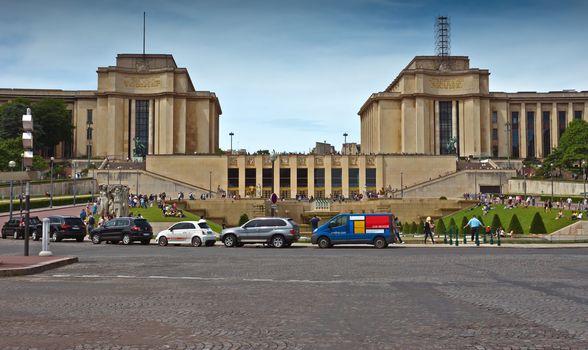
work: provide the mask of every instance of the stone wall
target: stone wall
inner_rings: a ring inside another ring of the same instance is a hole
[[[476,171],[461,171],[451,175],[433,180],[429,182],[410,188],[404,190],[404,198],[438,198],[442,196],[449,198],[463,198],[463,193],[474,193],[480,190],[480,186],[501,186],[504,192],[508,190],[508,179],[515,175],[515,171],[509,170],[478,170]],[[396,196],[401,195],[397,191]]]
[[[53,185],[53,196],[69,195],[73,195],[74,189],[78,195],[83,194],[91,194],[93,185],[96,182],[90,178],[75,180],[75,187],[73,180],[54,182]],[[31,191],[31,196],[43,196],[47,192],[51,193],[51,182],[47,183],[31,183],[30,189]],[[10,197],[10,186],[8,184],[0,187],[0,198],[7,199]],[[17,197],[21,187],[19,183],[15,181],[13,185],[13,196]],[[23,182],[23,191],[25,186]],[[95,191],[97,191],[97,186],[95,187]]]
[[[525,193],[525,181],[526,183],[526,191],[528,194],[539,195],[551,195],[552,187],[552,181],[548,180],[536,180],[510,179],[508,182],[508,191],[511,193]],[[585,188],[583,182],[559,181],[555,180],[553,183],[553,195],[566,195],[581,196],[583,193]]]

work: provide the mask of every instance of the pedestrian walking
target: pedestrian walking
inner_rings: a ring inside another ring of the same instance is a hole
[[[473,216],[464,227],[464,229],[469,226],[472,230],[471,237],[471,241],[474,241],[474,237],[476,237],[479,229],[482,225],[482,223],[474,216]]]
[[[405,244],[404,243],[400,236],[400,222],[397,216],[393,215],[392,216],[392,228],[395,239],[395,240],[401,244]]]
[[[425,245],[427,241],[427,237],[430,236],[430,237],[432,244],[435,244],[434,240],[433,235],[434,224],[432,222],[431,217],[427,217],[424,226],[424,230],[425,236],[424,241]]]
[[[309,220],[312,228],[312,232],[314,232],[314,230],[318,228],[318,224],[320,220],[320,218],[316,215],[315,215]]]

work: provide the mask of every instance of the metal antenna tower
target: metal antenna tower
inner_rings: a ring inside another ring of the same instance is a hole
[[[438,16],[437,18],[435,32],[436,42],[436,54],[439,59],[439,65],[440,69],[449,69],[450,45],[450,27],[449,18],[446,16]]]

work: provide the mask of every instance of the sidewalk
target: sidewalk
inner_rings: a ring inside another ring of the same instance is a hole
[[[51,269],[79,262],[77,257],[62,257],[54,256],[50,257],[28,256],[0,256],[0,277],[20,276],[38,273]]]

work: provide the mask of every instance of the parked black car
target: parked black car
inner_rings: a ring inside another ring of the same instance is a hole
[[[51,241],[55,242],[59,242],[65,239],[75,239],[79,242],[83,242],[84,238],[86,234],[86,226],[82,220],[78,217],[74,216],[67,216],[58,215],[54,216],[49,216],[50,222],[50,235]]]
[[[1,230],[1,235],[3,239],[8,238],[6,237],[11,236],[15,239],[24,239],[25,231],[24,218],[13,218],[6,222],[3,226]],[[42,223],[37,216],[33,216],[29,218],[29,233],[30,237],[34,240],[40,240],[42,233]]]
[[[91,231],[90,236],[94,244],[99,244],[103,241],[114,243],[122,242],[124,245],[128,245],[135,241],[139,241],[144,245],[148,245],[153,237],[153,232],[151,226],[146,219],[142,218],[126,217],[121,217],[119,218],[115,218],[107,222],[102,226]]]

